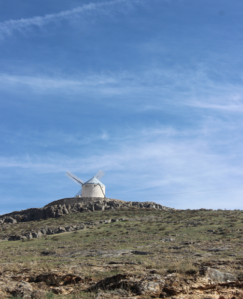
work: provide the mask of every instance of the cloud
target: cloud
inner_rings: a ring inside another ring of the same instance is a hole
[[[102,72],[98,73],[94,72],[89,74],[77,73],[71,76],[67,77],[62,74],[58,76],[53,71],[53,75],[47,76],[35,72],[28,75],[22,74],[16,74],[0,73],[0,82],[4,85],[21,85],[31,87],[34,89],[44,90],[68,88],[73,89],[88,87],[103,87],[105,92],[109,93],[113,90],[115,94],[121,91],[121,89],[128,93],[132,90],[135,92],[141,88],[146,89],[150,92],[157,93],[157,95],[166,94],[179,94],[184,97],[189,96],[196,98],[200,94],[203,96],[210,94],[216,97],[219,93],[223,95],[225,100],[229,96],[224,94],[230,90],[232,91],[229,99],[241,101],[242,87],[224,82],[216,84],[213,80],[209,79],[205,73],[203,73],[199,70],[198,72],[174,69],[159,69],[147,68],[147,70],[139,73],[126,71],[120,72]],[[148,109],[150,108],[148,104]]]
[[[212,104],[204,102],[196,102],[188,104],[189,106],[197,108],[201,108],[217,110],[222,111],[229,112],[233,112],[242,113],[243,111],[243,105],[242,103],[234,104],[226,104],[222,105],[218,104]]]
[[[218,123],[218,131],[212,131],[204,129],[196,131],[192,130],[177,131],[171,128],[142,128],[140,131],[134,130],[119,139],[116,136],[120,134],[114,133],[115,138],[108,132],[104,132],[96,137],[96,141],[109,138],[111,142],[109,145],[110,149],[100,149],[100,155],[97,156],[90,151],[87,156],[76,157],[77,155],[70,157],[63,154],[50,154],[46,156],[30,155],[26,155],[19,157],[0,157],[0,167],[5,168],[12,168],[16,167],[30,169],[42,173],[62,172],[66,169],[73,168],[78,171],[85,169],[89,171],[97,169],[97,159],[101,168],[122,170],[137,169],[140,171],[144,168],[150,170],[150,175],[152,170],[157,170],[153,173],[157,177],[162,174],[165,168],[169,180],[178,180],[178,177],[174,176],[174,172],[181,177],[178,181],[184,181],[187,173],[191,173],[195,177],[207,176],[213,172],[221,172],[228,171],[228,164],[223,164],[232,157],[227,152],[227,160],[208,145],[213,141],[215,134],[219,135],[219,131],[225,131],[227,124]],[[71,145],[77,146],[79,136],[70,136],[69,134]],[[63,140],[63,134],[58,137]],[[171,172],[175,178],[170,177]],[[162,175],[165,179],[166,174]],[[208,126],[212,125],[211,121]],[[45,139],[41,138],[44,143]],[[230,143],[230,139],[226,142]]]
[[[49,76],[41,74],[28,74],[28,75],[0,73],[0,89],[10,91],[11,93],[26,94],[26,90],[38,95],[60,94],[65,95],[72,96],[72,101],[86,101],[92,97],[92,101],[100,100],[105,105],[120,106],[134,109],[139,113],[143,113],[157,111],[167,111],[169,106],[177,108],[182,106],[197,109],[207,109],[213,112],[236,113],[243,113],[243,88],[237,84],[222,82],[216,82],[209,78],[206,73],[199,69],[197,72],[185,70],[172,69],[168,70],[156,69],[149,69],[140,73],[126,71],[122,72],[105,72],[84,74],[78,73],[68,77],[62,74]],[[55,101],[57,97],[53,97],[51,101]],[[49,97],[46,98],[50,101]]]
[[[15,75],[11,75],[0,73],[0,80],[3,84],[16,85],[23,85],[28,86],[34,89],[57,89],[71,87],[69,88],[74,88],[79,87],[99,85],[112,84],[116,82],[113,77],[101,76],[86,76],[86,78],[74,79],[70,79],[54,77],[36,76]]]
[[[33,192],[36,192],[36,181],[45,183],[45,180],[53,180],[52,184],[48,183],[50,195],[60,185],[66,186],[69,182],[65,180],[64,173],[69,170],[82,178],[88,178],[100,169],[105,171],[104,183],[108,184],[107,191],[112,197],[129,200],[153,200],[168,206],[181,207],[219,207],[224,208],[232,194],[236,197],[231,199],[231,208],[237,208],[237,202],[242,194],[242,190],[230,189],[241,187],[242,175],[242,160],[237,149],[240,145],[239,141],[235,143],[235,136],[229,132],[236,130],[228,121],[215,122],[207,121],[197,130],[191,128],[182,130],[163,126],[159,126],[151,128],[131,129],[118,138],[119,132],[104,131],[96,138],[109,138],[107,147],[98,146],[99,142],[94,141],[95,146],[90,146],[88,152],[84,151],[75,141],[79,136],[70,136],[70,150],[73,146],[77,151],[62,155],[60,151],[54,152],[13,156],[0,156],[0,170],[5,175],[1,179],[5,182],[12,181],[21,173],[22,189],[25,181],[31,186],[33,182]],[[234,148],[223,152],[222,148],[226,148],[234,143]],[[69,190],[60,189],[60,197],[64,195]],[[71,192],[75,194],[76,190],[70,183]],[[221,133],[224,137],[219,147]],[[219,198],[213,198],[216,194],[220,194]],[[194,198],[194,202],[190,202],[190,198]],[[58,195],[52,194],[53,198]],[[46,140],[42,138],[42,143]],[[11,192],[8,196],[12,197]],[[97,154],[97,145],[99,150]]]
[[[109,14],[119,5],[123,5],[123,8],[119,7],[119,12],[124,12],[124,9],[129,9],[136,4],[142,4],[143,0],[115,0],[113,1],[106,1],[98,3],[91,3],[80,6],[70,10],[62,11],[58,13],[51,14],[47,14],[43,16],[37,16],[29,18],[24,19],[12,20],[8,20],[0,23],[0,37],[3,38],[7,36],[11,35],[15,32],[19,32],[23,33],[28,29],[34,27],[38,27],[40,28],[50,23],[55,23],[64,20],[72,20],[76,17],[80,17],[81,16],[85,17],[91,13],[93,14],[96,13]]]

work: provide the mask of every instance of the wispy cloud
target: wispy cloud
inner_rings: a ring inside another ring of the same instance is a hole
[[[95,98],[104,99],[104,105],[114,104],[119,105],[128,99],[126,104],[135,108],[138,113],[144,113],[148,111],[161,110],[166,110],[168,105],[176,107],[184,106],[201,109],[205,109],[224,112],[243,113],[243,88],[238,84],[234,84],[227,82],[215,82],[204,72],[199,70],[196,72],[173,69],[169,70],[155,69],[150,69],[139,73],[127,72],[107,72],[83,74],[76,74],[70,77],[61,74],[49,76],[39,74],[28,75],[0,73],[0,89],[11,90],[11,93],[26,93],[27,89],[36,94],[59,94],[61,92],[67,95],[72,95],[72,100],[84,101],[92,95],[95,102]],[[120,96],[126,97],[120,102]]]
[[[32,27],[42,27],[50,23],[57,22],[64,20],[72,19],[79,17],[85,17],[93,13],[106,14],[110,14],[115,8],[119,9],[119,12],[123,12],[128,9],[132,8],[136,4],[142,4],[143,0],[115,0],[113,1],[105,1],[97,3],[91,3],[80,6],[73,9],[51,14],[47,14],[43,16],[37,16],[29,18],[24,19],[12,20],[8,20],[0,23],[0,37],[3,38],[12,34],[15,32],[24,32],[28,29]]]
[[[98,130],[101,132],[93,133],[82,131],[82,133],[70,134],[60,131],[56,131],[58,130],[44,132],[29,130],[26,129],[21,131],[16,130],[15,132],[10,131],[2,128],[0,131],[2,143],[3,142],[10,145],[13,144],[19,144],[19,150],[21,150],[21,145],[25,139],[24,146],[35,148],[45,148],[49,147],[56,148],[62,146],[70,146],[75,147],[94,144],[99,141],[103,141],[107,142],[110,138],[109,133],[105,130],[101,128]]]
[[[197,102],[195,101],[194,103],[190,103],[189,106],[199,108],[211,109],[216,110],[228,112],[235,112],[242,113],[243,111],[243,105],[242,103],[234,104],[225,104],[219,105],[221,104],[216,104],[212,103],[212,104],[204,102]]]
[[[74,89],[78,87],[91,86],[105,85],[117,83],[117,79],[113,77],[100,75],[88,76],[72,79],[73,78],[54,77],[40,76],[12,75],[0,73],[0,80],[3,84],[14,85],[22,85],[30,87],[34,89],[43,90],[48,89],[56,89],[67,88]]]
[[[207,74],[199,70],[198,72],[174,69],[158,69],[148,68],[146,71],[137,73],[128,71],[120,72],[105,72],[84,74],[80,73],[69,76],[54,73],[48,76],[34,72],[30,74],[16,74],[0,73],[1,88],[9,88],[9,86],[24,87],[30,88],[38,92],[54,90],[67,90],[77,92],[94,89],[94,87],[98,88],[97,92],[109,95],[124,94],[128,94],[132,91],[134,95],[141,93],[147,92],[152,94],[154,99],[164,103],[169,101],[173,98],[179,97],[177,103],[182,103],[188,105],[200,107],[202,101],[207,100],[208,105],[214,105],[218,100],[218,106],[224,108],[225,103],[231,104],[232,111],[242,103],[242,99],[243,89],[241,85],[224,82],[215,82],[207,76]],[[151,103],[144,105],[141,109],[147,110],[160,108],[154,104],[156,103]]]
[[[47,192],[55,192],[57,186],[56,179],[59,185],[68,183],[63,175],[68,170],[87,179],[99,169],[103,169],[107,174],[103,182],[108,184],[107,189],[110,196],[129,200],[129,196],[138,200],[147,196],[149,200],[159,201],[162,196],[161,204],[171,206],[174,200],[173,206],[178,207],[207,207],[212,206],[212,194],[202,196],[194,193],[206,190],[217,190],[240,186],[242,179],[242,165],[237,148],[241,146],[238,142],[230,152],[223,152],[221,148],[217,150],[220,134],[227,132],[234,131],[233,127],[229,129],[229,122],[208,122],[203,125],[200,131],[186,129],[182,131],[164,127],[144,128],[127,132],[119,139],[115,138],[105,149],[99,148],[99,153],[92,152],[92,146],[86,155],[81,149],[75,154],[50,153],[45,155],[39,154],[34,154],[15,156],[0,156],[0,167],[5,176],[1,179],[7,182],[7,173],[11,173],[10,181],[20,172],[23,180],[35,186],[35,179],[44,180],[44,178],[52,178],[53,182],[52,190]],[[180,201],[188,199],[188,193],[193,193],[194,198],[203,198],[203,203],[198,200],[190,204]],[[220,202],[216,200],[214,204],[224,208],[222,205],[229,195],[221,192]],[[230,145],[234,142],[234,135],[222,141],[222,147]],[[104,131],[99,138],[106,138],[109,134],[109,140],[113,139],[112,134]],[[75,146],[75,140],[79,136],[73,137],[71,146]],[[243,194],[238,192],[235,201]],[[209,130],[212,125],[215,130]],[[74,186],[73,194],[77,191]],[[73,186],[70,184],[71,191]]]

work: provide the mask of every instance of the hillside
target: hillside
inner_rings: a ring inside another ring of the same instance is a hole
[[[123,202],[118,208],[89,211],[78,211],[51,218],[10,223],[5,221],[0,225],[2,242],[0,242],[1,261],[0,268],[0,298],[7,298],[11,296],[21,296],[27,298],[159,298],[242,298],[243,276],[243,252],[242,247],[243,211],[209,210],[178,210],[167,208],[144,207],[149,203],[136,204]],[[26,237],[20,240],[8,241],[2,241],[17,235]],[[12,218],[20,212],[16,212],[1,216],[1,219]],[[45,207],[54,207],[63,206],[64,202],[59,201]],[[43,229],[47,231],[34,238],[33,233]],[[81,203],[71,203],[75,205]]]

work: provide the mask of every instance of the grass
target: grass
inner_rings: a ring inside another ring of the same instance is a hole
[[[196,210],[168,211],[146,210],[123,210],[70,214],[57,219],[43,220],[36,222],[7,225],[1,225],[2,233],[18,232],[33,228],[52,226],[63,226],[74,225],[81,222],[90,222],[113,218],[126,218],[130,221],[114,222],[107,224],[100,224],[96,226],[73,232],[47,236],[29,241],[0,242],[1,264],[1,272],[8,272],[17,273],[23,269],[28,269],[34,273],[39,271],[46,272],[55,269],[59,271],[75,271],[83,277],[91,277],[96,280],[120,273],[143,273],[144,269],[155,269],[160,273],[176,272],[188,275],[198,272],[198,264],[212,260],[232,260],[231,254],[235,254],[234,260],[243,260],[242,243],[243,211],[214,211]],[[65,298],[94,298],[94,294],[79,291],[79,293],[65,296]],[[129,253],[117,255],[117,250],[128,250],[150,252],[146,255],[137,255]],[[207,250],[219,247],[229,247],[226,251],[211,252]],[[162,241],[170,236],[176,240],[172,242]],[[43,250],[51,253],[48,255],[42,255]],[[51,293],[52,298],[60,298]],[[114,262],[113,267],[108,263]]]

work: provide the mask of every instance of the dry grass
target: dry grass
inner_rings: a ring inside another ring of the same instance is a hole
[[[213,260],[243,260],[242,240],[243,218],[243,211],[178,211],[170,212],[150,210],[131,210],[121,211],[117,210],[112,212],[79,213],[65,216],[58,219],[52,219],[3,227],[7,231],[19,231],[35,227],[73,225],[79,222],[86,222],[112,218],[130,218],[130,221],[118,222],[107,224],[101,224],[89,229],[49,236],[29,242],[16,241],[12,242],[0,242],[1,264],[1,272],[17,272],[25,268],[30,268],[32,272],[41,271],[47,272],[53,269],[60,269],[67,271],[75,271],[83,277],[91,277],[99,279],[122,272],[142,273],[147,269],[155,269],[160,273],[176,272],[187,275],[198,272],[198,264],[209,262]],[[65,298],[94,298],[94,294],[80,293]],[[147,255],[134,254],[130,252],[119,255],[114,253],[119,250],[147,252]],[[227,247],[225,251],[208,251],[209,249]],[[162,241],[167,238],[174,238],[176,241]],[[243,273],[242,269],[234,268],[237,273]],[[42,254],[43,251],[49,251],[49,255]]]

